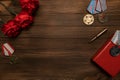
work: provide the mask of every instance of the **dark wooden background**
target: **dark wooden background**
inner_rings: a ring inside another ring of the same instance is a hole
[[[104,73],[104,71],[99,68],[91,62],[91,59],[96,52],[105,42],[117,29],[120,29],[120,0],[107,0],[108,6],[108,8],[106,12],[106,16],[108,17],[108,22],[107,22],[103,24],[99,23],[97,19],[97,16],[95,14],[95,20],[94,24],[90,26],[86,26],[82,21],[84,15],[87,14],[86,9],[90,1],[91,0],[40,0],[40,7],[37,13],[36,14],[34,23],[32,24],[30,29],[22,31],[22,33],[15,39],[10,39],[5,37],[1,38],[6,42],[9,42],[14,46],[16,50],[14,54],[18,57],[18,59],[17,64],[12,64],[14,65],[9,64],[9,58],[0,58],[0,80],[110,80],[108,75]],[[104,28],[108,28],[108,32],[103,35],[98,39],[92,43],[90,44],[88,43],[91,38],[103,29]],[[12,17],[7,11],[6,11],[4,11],[0,13],[0,17],[4,20],[6,21],[13,18]],[[15,6],[11,6],[18,12],[20,11],[20,7],[16,5]],[[120,80],[120,74],[119,74],[113,79],[116,80]],[[1,1],[5,1],[7,0],[3,0]],[[97,78],[100,77],[99,79]]]

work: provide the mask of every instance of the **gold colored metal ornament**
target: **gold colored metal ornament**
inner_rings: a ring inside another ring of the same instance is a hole
[[[91,14],[86,14],[83,18],[83,22],[87,25],[92,25],[94,22],[94,16]]]

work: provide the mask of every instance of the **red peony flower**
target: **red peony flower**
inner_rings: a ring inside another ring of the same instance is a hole
[[[19,24],[19,26],[23,29],[27,28],[33,21],[33,17],[31,16],[26,12],[23,11],[15,17],[15,21]]]
[[[18,26],[14,20],[12,20],[8,21],[6,24],[5,23],[1,29],[3,33],[9,37],[15,37],[21,32],[21,28]]]
[[[39,6],[39,1],[37,0],[20,0],[20,2],[22,9],[23,10],[27,11],[29,14],[33,14],[34,10],[35,12],[36,10]]]

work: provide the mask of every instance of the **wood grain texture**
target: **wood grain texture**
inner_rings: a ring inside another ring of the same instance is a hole
[[[0,58],[0,80],[108,80],[110,79],[108,75],[102,70],[95,65],[91,62],[91,59],[96,52],[106,41],[117,29],[120,29],[120,10],[119,8],[120,4],[120,0],[109,0],[107,1],[108,5],[108,8],[106,12],[106,16],[108,17],[108,22],[102,24],[97,21],[97,15],[93,15],[95,16],[95,22],[94,24],[90,26],[86,26],[82,21],[83,16],[87,13],[86,9],[90,1],[91,0],[40,0],[40,7],[37,13],[36,14],[34,23],[32,24],[30,29],[28,30],[23,30],[21,34],[15,39],[11,39],[6,37],[2,37],[3,41],[5,42],[9,41],[15,48],[16,50],[15,55],[19,58],[17,62],[17,64],[12,64],[14,65],[9,64],[9,58],[3,57]],[[91,38],[96,34],[102,30],[104,28],[108,28],[108,32],[106,33],[98,39],[91,44],[88,43]],[[7,21],[13,18],[7,11],[0,13],[0,17],[4,20]],[[11,5],[10,7],[14,8],[16,12],[20,13],[20,6],[13,6]],[[120,74],[119,74],[112,80],[120,80]],[[8,1],[10,0],[5,0]]]

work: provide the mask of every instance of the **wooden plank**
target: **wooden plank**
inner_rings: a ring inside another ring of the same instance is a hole
[[[38,25],[43,27],[47,25],[48,27],[51,26],[66,26],[64,27],[71,26],[77,26],[81,27],[85,26],[86,28],[86,26],[83,22],[83,18],[85,14],[70,14],[72,13],[65,14],[61,14],[58,13],[54,14],[42,14],[39,16],[35,15],[38,17],[35,17],[34,26],[38,26]],[[92,28],[94,26],[112,26],[110,25],[115,26],[119,26],[120,24],[120,20],[119,16],[120,16],[119,14],[115,15],[117,14],[110,14],[105,16],[109,17],[108,18],[108,21],[107,22],[103,24],[99,23],[98,19],[97,21],[97,16],[95,16],[95,21],[93,25],[92,24]],[[9,17],[10,16],[3,16],[2,14],[1,18],[5,21],[7,21],[13,19],[13,16]]]
[[[58,38],[69,38],[67,39],[73,38],[71,39],[76,38],[74,39],[85,38],[90,39],[97,34],[102,30],[105,28],[108,28],[108,31],[102,36],[104,40],[105,39],[106,39],[114,33],[115,31],[120,29],[118,25],[118,27],[116,26],[110,26],[112,27],[104,26],[97,27],[87,26],[89,27],[85,26],[87,27],[72,26],[66,26],[68,27],[64,26],[48,26],[50,27],[44,26],[30,26],[32,27],[28,30],[23,30],[21,34],[20,33],[19,38],[26,38],[28,37],[33,38],[37,38],[46,39],[47,37],[47,39],[51,38],[49,39],[53,38],[52,39],[56,38],[60,39]]]

